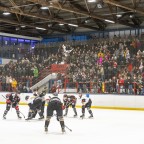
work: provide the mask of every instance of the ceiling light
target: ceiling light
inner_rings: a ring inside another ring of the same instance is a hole
[[[65,24],[61,23],[58,25],[62,26]]]
[[[18,31],[21,29],[18,27],[17,26],[15,30]]]
[[[22,29],[23,28],[27,27],[25,25],[21,25]]]
[[[42,6],[41,8],[40,6],[40,9],[45,10],[50,9],[46,6]]]
[[[89,21],[90,20],[85,20],[85,23],[88,23]]]
[[[51,27],[52,25],[53,24],[48,24],[48,27]]]
[[[123,15],[120,14],[115,15],[119,18]]]
[[[78,27],[78,25],[74,24],[68,24],[68,25],[76,27]]]
[[[133,18],[135,16],[132,14],[128,17]]]
[[[96,2],[98,0],[87,0],[87,2],[92,3],[92,2]]]
[[[116,23],[114,21],[108,20],[107,19],[104,21],[111,23]]]
[[[2,15],[10,15],[11,13],[6,11],[2,13],[4,14]]]
[[[35,28],[41,30],[47,30],[45,28],[37,27]]]

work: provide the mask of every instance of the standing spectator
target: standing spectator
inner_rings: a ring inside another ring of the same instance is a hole
[[[6,76],[4,75],[2,75],[1,80],[2,91],[6,91]]]
[[[52,93],[56,92],[57,88],[56,88],[55,84],[53,84],[50,90],[50,93]]]
[[[13,77],[11,85],[13,93],[14,92],[15,92],[17,88],[17,86],[18,84],[16,79],[14,78]]]
[[[34,79],[38,78],[38,69],[35,65],[33,71]]]

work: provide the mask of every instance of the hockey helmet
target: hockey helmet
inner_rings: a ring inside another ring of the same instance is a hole
[[[86,97],[89,98],[89,94],[87,92]]]
[[[53,93],[54,96],[58,96],[58,93],[56,92]]]
[[[35,93],[32,95],[37,96],[37,94]]]
[[[25,98],[26,102],[29,98],[29,96],[26,96]]]
[[[64,93],[63,97],[67,97],[67,95],[68,94]]]

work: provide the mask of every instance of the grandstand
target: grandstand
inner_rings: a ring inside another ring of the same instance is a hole
[[[82,144],[94,143],[101,144],[144,144],[143,134],[144,124],[144,117],[143,113],[144,109],[144,0],[0,0],[0,111],[1,115],[0,126],[1,143],[6,144],[12,143],[19,144],[31,143],[34,144],[40,143],[45,144],[49,143],[58,144],[67,144],[71,143]],[[56,126],[60,123],[60,127]]]
[[[17,0],[13,1],[14,0],[9,1],[1,0],[0,5],[0,22],[1,26],[0,31],[0,60],[1,64],[0,71],[0,91],[14,91],[18,89],[22,92],[28,92],[37,87],[42,88],[47,87],[49,93],[53,84],[59,93],[68,92],[72,92],[76,93],[81,92],[85,93],[110,94],[117,94],[140,95],[144,95],[144,39],[143,35],[144,31],[143,16],[143,2],[141,1],[122,0],[118,1],[112,0],[97,0],[93,1],[83,0],[40,0],[25,0],[21,1]],[[12,84],[15,79],[16,85]]]

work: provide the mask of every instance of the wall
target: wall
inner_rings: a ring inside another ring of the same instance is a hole
[[[144,110],[144,96],[135,96],[123,95],[119,96],[121,95],[109,95],[111,94],[103,95],[104,94],[99,95],[95,94],[91,94],[90,96],[93,102],[92,107],[95,108],[101,108],[116,109],[133,110]],[[21,97],[21,101],[20,104],[26,104],[25,97],[25,96],[30,95],[32,95],[33,94],[23,93],[19,96]],[[5,99],[2,97],[6,95],[6,93],[0,93],[0,104],[1,104],[5,103]],[[80,99],[78,99],[77,104],[78,108],[79,107],[81,106],[81,102]],[[62,100],[63,97],[63,94],[59,94],[59,96]],[[44,97],[46,98],[52,94],[48,94]],[[78,97],[78,94],[74,94],[74,95]],[[68,95],[70,95],[69,93]]]

